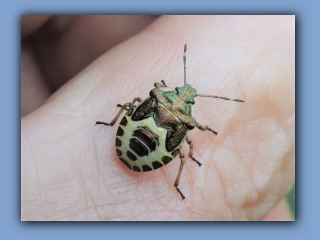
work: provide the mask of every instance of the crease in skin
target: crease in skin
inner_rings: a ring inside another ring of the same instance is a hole
[[[239,179],[239,175],[235,176],[228,176],[228,170],[230,165],[234,165],[234,171],[238,171],[239,169],[244,171],[245,167],[238,160],[239,158],[232,150],[228,149],[227,152],[223,158],[228,158],[231,160],[227,160],[225,164],[221,163],[221,172],[225,171],[221,174],[222,181],[224,181],[226,194],[226,201],[230,209],[233,211],[241,210],[243,207],[243,205],[249,202],[254,202],[255,198],[253,198],[252,191],[254,191],[251,183],[249,173],[244,174],[240,180],[236,181],[236,179]],[[232,200],[237,198],[238,197],[237,201]],[[231,156],[234,155],[234,157]]]
[[[287,153],[285,156],[281,166],[281,170],[285,178],[288,178],[292,179],[292,184],[290,185],[286,188],[284,188],[284,192],[289,192],[294,184],[295,176],[295,157],[294,155],[295,149],[293,146]],[[287,175],[289,176],[286,176]]]
[[[265,217],[269,212],[276,204],[276,200],[278,200],[278,196],[274,196],[273,194],[274,194],[273,192],[271,196],[270,193],[265,193],[272,188],[273,191],[277,185],[276,183],[273,183],[273,185],[267,187],[269,188],[265,190],[264,191],[259,193],[259,197],[255,204],[253,207],[255,211],[255,214],[253,219],[261,219]]]
[[[131,193],[136,184],[135,182],[131,183],[129,183],[124,180],[122,180],[116,184],[111,184],[113,183],[108,184],[105,182],[111,178],[109,176],[106,180],[102,180],[105,185],[106,185],[110,192],[116,192],[113,190],[117,190],[117,194],[119,193]],[[127,189],[129,189],[130,190],[125,190],[124,187]],[[119,195],[114,195],[114,197],[116,197]],[[130,196],[129,194],[127,195]],[[117,198],[113,198],[115,199]]]
[[[165,182],[168,187],[167,189],[169,190],[169,188],[172,195],[173,196],[177,196],[177,191],[175,187],[174,186],[174,180],[176,179],[170,178],[169,178],[168,174],[172,175],[172,171],[168,172],[168,168],[164,167],[163,166],[160,170],[163,177],[164,175],[164,178]],[[176,158],[172,160],[172,161],[176,160]],[[171,166],[173,165],[168,165]],[[177,170],[178,172],[178,169]]]
[[[187,155],[185,153],[185,158],[186,162],[185,166],[186,169],[185,174],[186,172],[185,176],[187,184],[184,184],[189,187],[188,200],[189,200],[191,205],[195,205],[196,204],[195,197],[198,191],[198,190],[194,183],[195,183],[194,180],[193,176],[196,173],[200,174],[201,172],[199,168],[198,169],[194,167],[193,166],[190,170],[189,164],[196,164],[195,162],[191,160],[191,158]],[[187,163],[188,160],[189,163]]]
[[[97,208],[97,206],[93,198],[93,196],[91,196],[89,189],[88,190],[87,186],[85,186],[86,191],[88,196],[89,197],[91,202],[93,206],[93,208],[87,209],[89,208],[86,204],[84,211],[86,212],[86,216],[85,220],[87,221],[88,220],[87,217],[87,213],[86,209],[87,210],[93,209],[96,214],[98,218],[98,220],[102,220],[102,218]]]
[[[219,181],[223,191],[223,195],[225,202],[224,200],[226,208],[230,213],[231,213],[230,209],[228,205],[226,194],[226,188],[222,178],[221,179],[221,175],[220,175],[218,166],[217,166],[215,161],[213,161],[213,163],[215,167],[217,175],[219,179]],[[233,219],[232,218],[232,214],[230,215],[229,216],[229,220]]]
[[[155,205],[154,206],[154,209],[153,207],[152,211],[157,211],[159,212],[165,209],[166,208],[165,205],[163,205],[159,199],[162,197],[164,197],[166,196],[162,194],[164,193],[159,193],[158,188],[157,182],[158,184],[159,182],[159,180],[158,179],[154,179],[153,182],[154,189],[156,190],[154,196],[155,201],[151,200],[149,201],[151,202],[147,204],[150,204],[150,210],[151,210],[151,206]]]
[[[112,204],[114,212],[116,213],[117,217],[114,219],[119,220],[124,219],[126,216],[127,212],[132,212],[132,210],[131,206],[133,203],[135,199],[133,197],[132,199],[123,201],[119,201],[119,203],[116,203]]]
[[[208,174],[212,170],[210,167],[212,159],[212,154],[210,154],[210,157],[204,157],[201,150],[197,148],[198,144],[195,144],[198,140],[193,142],[196,150],[194,152],[198,161],[200,158],[203,165],[202,167],[197,166],[193,161],[188,161],[188,175],[186,175],[190,181],[190,189],[191,193],[189,194],[192,199],[192,205],[198,205],[197,211],[206,212],[206,210],[210,209],[209,205],[214,206],[211,202],[210,197],[211,191],[206,190],[202,190],[203,186],[207,186],[209,188],[213,188],[209,186],[218,184],[214,181],[209,181],[208,179],[211,179]],[[208,148],[204,148],[204,151],[208,151]],[[191,208],[191,213],[193,212],[193,208]],[[208,193],[210,195],[204,195]],[[203,133],[204,135],[207,133]]]
[[[111,207],[112,212],[114,216],[119,217],[120,215],[115,211],[114,206],[116,206],[120,201],[116,199],[116,194],[111,194],[111,193],[113,189],[109,189],[107,188],[108,189],[107,191],[108,201],[103,200],[103,204],[98,204],[97,203],[96,208],[99,213],[99,207],[103,207],[105,206],[110,208]],[[133,199],[134,201],[134,197],[129,198],[131,199],[126,199],[122,201],[123,203],[132,201]],[[102,180],[102,181],[106,186],[106,182]],[[111,195],[111,199],[109,198]],[[110,215],[110,210],[109,213]],[[102,214],[101,212],[100,215]]]
[[[241,152],[235,143],[238,141],[235,141],[233,136],[231,136],[235,134],[232,129],[233,128],[224,128],[230,130],[226,132],[226,137],[227,135],[229,139],[232,139],[233,144],[230,146],[227,145],[227,149],[228,147],[229,151],[234,152],[237,157],[235,159],[238,163],[241,170],[238,179],[242,176],[242,173],[246,172],[246,178],[248,178],[252,181],[250,181],[250,185],[246,187],[247,189],[251,187],[254,191],[253,194],[251,194],[245,197],[245,199],[243,199],[243,203],[241,203],[238,207],[237,205],[237,209],[241,209],[241,204],[243,209],[249,205],[254,204],[254,203],[257,198],[257,191],[252,183],[253,183],[252,178],[246,167],[241,160],[242,159],[241,156],[238,155],[237,152]],[[222,141],[224,143],[225,141],[223,138]],[[220,144],[223,146],[226,144]],[[224,179],[223,181],[226,183],[227,183]],[[240,181],[234,181],[237,183]],[[251,188],[250,193],[252,190]]]
[[[70,152],[69,148],[65,145],[63,141],[62,140],[61,144],[69,156],[69,161],[71,162],[72,168],[76,177],[79,182],[80,187],[82,195],[83,209],[87,209],[87,203],[86,192],[86,188],[83,177],[81,173],[81,168],[78,168],[72,152]],[[85,159],[86,153],[88,151],[84,151],[82,158]],[[87,219],[86,211],[83,212],[84,216],[84,219]],[[86,147],[89,148],[89,147],[90,146]]]
[[[54,184],[55,190],[58,186],[60,189],[59,185],[64,186],[60,184]],[[66,180],[65,177],[61,176],[64,178],[61,180],[65,182],[67,180],[68,182],[67,178]],[[46,188],[48,188],[48,186],[46,183]],[[70,189],[69,185],[67,188],[68,189]],[[82,177],[79,178],[82,179]],[[76,188],[76,186],[73,187]],[[72,175],[71,177],[73,177]],[[48,180],[48,179],[47,178],[47,180]]]
[[[153,213],[155,214],[159,212],[164,210],[164,208],[160,208],[160,206],[156,198],[154,200],[149,198],[150,197],[147,197],[140,199],[138,203],[141,207],[141,209],[142,211],[146,209],[147,209],[149,213]]]
[[[36,170],[38,182],[40,187],[40,194],[41,198],[40,200],[42,204],[41,205],[42,212],[46,220],[50,219],[48,217],[48,215],[45,207],[46,201],[45,203],[45,199],[43,195],[43,186],[40,175],[39,165],[37,160],[37,156],[35,153],[34,148],[31,141],[30,140],[27,133],[21,127],[21,135],[26,137],[27,138],[27,142],[34,158],[33,157],[36,166]],[[22,195],[22,191],[23,192],[21,188],[21,193]],[[22,200],[21,201],[22,203]]]
[[[54,121],[52,120],[58,117],[61,116],[66,119],[73,119],[72,123],[71,123],[73,127],[75,127],[75,123],[79,122],[79,127],[75,129],[69,131],[69,133],[64,133],[64,136],[56,134],[49,138],[41,140],[41,144],[45,144],[43,143],[49,144],[52,146],[61,142],[61,139],[66,138],[72,137],[73,136],[79,132],[83,131],[86,127],[87,126],[80,125],[79,118],[75,116],[75,117],[72,118],[72,115],[65,113],[59,113],[54,110],[49,111],[45,110],[43,114],[45,116],[43,120],[43,122],[47,122],[45,121],[57,123],[57,125],[53,127],[60,129],[59,127],[63,126],[66,130],[67,129],[69,128],[65,125],[70,122],[62,121]],[[41,127],[46,128],[45,124],[44,126],[37,126],[37,129],[34,131],[41,132],[47,132],[43,130],[42,131]],[[36,127],[35,125],[34,128]]]
[[[108,166],[105,166],[109,169],[107,171],[99,176],[102,180],[104,184],[106,184],[107,188],[111,189],[112,188],[121,188],[128,185],[128,184],[132,184],[133,180],[137,177],[136,173],[134,176],[126,173],[130,170],[125,168],[125,166],[122,166],[121,163],[116,157],[118,155],[114,154],[112,156],[112,161],[107,163]],[[106,167],[104,166],[100,168],[103,170]]]
[[[160,208],[160,207],[157,200],[155,200],[145,199],[147,200],[146,202],[144,198],[143,200],[142,198],[140,202],[139,200],[136,207],[135,216],[136,217],[140,215],[139,211],[140,212],[144,212],[145,209],[149,210],[147,215],[149,216],[149,214],[155,215],[164,210],[164,208]]]
[[[109,217],[117,218],[124,217],[124,214],[127,214],[127,211],[129,211],[131,206],[133,205],[135,200],[134,196],[134,192],[132,196],[130,199],[124,199],[126,200],[120,199],[119,198],[117,202],[111,202],[103,201],[107,198],[100,199],[101,204],[97,204],[96,207],[97,210],[102,219]]]
[[[290,142],[286,141],[290,138],[288,135],[275,119],[274,121],[276,129],[275,127],[274,131],[277,132],[269,138],[265,140],[261,141],[259,149],[259,156],[263,161],[259,161],[259,163],[264,164],[265,164],[269,163],[268,168],[269,170],[264,171],[268,173],[270,172],[268,171],[275,171],[274,167],[278,167],[275,164],[279,162],[279,160],[283,158],[286,153],[290,148]],[[270,162],[273,162],[275,159],[275,163],[271,165],[270,166]],[[260,169],[260,172],[265,170]],[[259,183],[259,180],[254,182]],[[267,183],[266,183],[262,185],[267,185]],[[266,151],[268,152],[266,155]],[[272,159],[273,157],[273,160],[269,160]],[[255,172],[257,172],[256,169]],[[282,144],[285,143],[287,144]],[[276,144],[276,149],[275,147]],[[269,150],[272,149],[271,151]],[[260,188],[262,187],[261,185]]]
[[[78,110],[74,112],[82,112],[83,105],[81,104],[88,102],[92,102],[86,100],[91,96],[92,92],[101,88],[96,88],[96,84],[92,84],[92,81],[96,81],[100,82],[104,75],[104,71],[100,72],[96,70],[94,71],[85,69],[75,77],[66,83],[58,90],[52,95],[50,97],[46,102],[55,102],[60,101],[64,98],[63,103],[71,109]],[[78,88],[81,88],[80,92]],[[67,92],[68,94],[63,93]]]
[[[110,186],[106,183],[107,182],[102,179],[102,181],[101,181],[104,185],[106,188],[105,187],[106,193],[107,196],[108,194],[108,199],[110,199],[109,202],[114,203],[118,202],[117,201],[113,195],[110,190],[113,190],[108,188]],[[97,195],[98,197],[102,196],[100,194],[100,180],[98,180],[98,190]],[[100,178],[100,177],[101,176],[97,177]]]
[[[131,92],[132,88],[131,84],[136,84],[136,83],[130,80],[129,85],[128,82],[118,80],[116,84],[117,84],[117,89],[118,87],[122,90],[116,94],[114,94],[112,87],[112,86],[107,87],[107,88],[103,86],[110,84],[107,81],[103,82],[98,82],[96,88],[97,86],[97,89],[94,94],[92,94],[94,100],[97,96],[107,96],[107,99],[96,100],[101,102],[101,101],[106,103],[106,105],[102,105],[98,115],[107,113],[108,111],[107,112],[108,107],[106,107],[108,102],[116,102],[116,101],[122,104],[126,102],[130,102],[135,97],[133,96],[140,95],[135,92],[141,92],[138,90]],[[116,112],[117,110],[115,106],[111,106],[109,107],[114,115],[113,111]],[[148,96],[147,91],[145,95],[140,97],[143,99]],[[131,96],[133,97],[128,97],[127,91],[130,90],[130,96],[133,95]],[[112,114],[108,114],[110,119],[112,118]],[[100,92],[104,92],[101,95]],[[121,96],[121,99],[119,99],[119,96]],[[122,97],[125,96],[127,97]]]
[[[128,73],[128,69],[132,69],[135,70],[135,66],[130,67],[130,63],[123,71],[124,68],[116,69],[114,71],[115,73],[119,73],[124,76],[124,81],[119,81],[118,84],[120,83],[120,89],[123,89],[124,92],[127,92],[129,90],[131,94],[137,94],[138,93],[142,99],[148,97],[150,90],[153,86],[153,83],[162,79],[166,79],[166,76],[170,73],[169,69],[163,69],[162,67],[161,71],[156,71],[155,69],[155,73],[159,72],[163,72],[160,74],[155,74],[151,81],[144,78],[146,77],[142,77],[149,74],[145,73],[140,73],[140,74],[135,71],[131,72],[129,71]],[[136,85],[137,84],[142,84],[144,87],[139,90],[133,92],[131,91],[136,89],[132,89],[132,85]],[[174,87],[171,83],[170,85],[170,81],[168,78],[167,83],[168,85],[169,83],[169,87]],[[148,65],[145,69],[154,68],[154,67],[149,64]],[[126,99],[127,102],[133,100],[131,99]],[[155,77],[158,75],[161,75],[160,78]],[[135,61],[134,58],[133,61]],[[129,77],[130,79],[127,78]]]
[[[259,196],[258,200],[260,200],[261,202],[262,198],[261,200],[262,195],[260,191],[258,192],[260,196]],[[246,211],[248,217],[248,212],[250,208],[247,208]],[[258,205],[259,207],[258,201],[255,203],[257,207]],[[260,145],[260,141],[258,141],[259,143]],[[253,215],[254,218],[253,219],[256,217],[254,216]],[[252,162],[255,163],[255,162],[256,161]],[[257,155],[256,153],[255,155]]]
[[[92,158],[95,159],[95,164],[97,179],[97,184],[99,187],[100,183],[100,179],[99,176],[101,175],[100,170],[98,158],[98,150],[97,146],[94,141],[97,135],[97,133],[91,132],[90,133],[91,136],[89,137],[93,151],[93,155]],[[100,189],[98,186],[98,197],[100,194]],[[101,219],[100,215],[99,218],[100,219]],[[92,196],[89,197],[92,198]]]
[[[83,105],[88,102],[89,103],[91,103],[90,98],[91,100],[93,95],[94,96],[96,91],[98,90],[94,87],[94,84],[91,85],[93,86],[89,89],[88,90],[87,95],[86,93],[83,99],[83,100],[79,103]],[[101,81],[101,80],[103,76],[103,74],[102,73],[97,75],[99,76],[95,78],[95,81]],[[91,111],[92,107],[92,105],[90,109]]]

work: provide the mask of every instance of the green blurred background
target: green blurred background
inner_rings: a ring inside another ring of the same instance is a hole
[[[294,220],[295,220],[295,184],[289,193],[288,193],[287,197],[286,197],[289,204],[290,209]]]

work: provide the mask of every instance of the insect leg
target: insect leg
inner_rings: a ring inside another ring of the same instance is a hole
[[[208,125],[205,125],[203,126],[198,123],[196,123],[196,127],[200,129],[202,131],[204,131],[208,130],[212,132],[216,135],[219,133],[215,131],[208,127]]]
[[[161,83],[157,83],[159,82],[154,83],[154,85],[156,88],[163,87],[167,87],[167,86],[164,80],[161,80]]]
[[[139,102],[138,103],[142,102],[142,100],[139,96],[138,98],[134,98],[131,104],[131,106],[127,106],[125,109],[125,110],[129,110],[131,108],[135,107],[135,102]],[[117,104],[117,108],[118,107],[122,108],[124,106],[120,104]]]
[[[193,145],[191,140],[187,135],[186,140],[190,147],[189,156],[192,160],[193,160],[200,166],[202,165],[198,160],[193,157]]]
[[[129,103],[127,103],[123,105],[122,106],[118,113],[110,123],[102,122],[103,121],[98,121],[97,120],[96,125],[99,124],[101,124],[109,126],[109,125],[112,126],[113,126],[120,116],[124,110],[128,107],[131,108],[129,107],[133,104]]]
[[[135,103],[136,102],[141,103],[142,101],[143,100],[139,97],[133,99],[131,108],[133,108]]]
[[[117,104],[117,108],[118,107],[122,108],[124,106],[120,104]],[[129,107],[126,107],[125,110],[128,111],[129,109]]]
[[[109,125],[112,126],[114,125],[124,110],[128,110],[134,107],[135,107],[135,102],[140,102],[138,103],[142,102],[142,99],[139,97],[133,99],[132,103],[130,102],[123,105],[119,104],[116,106],[121,108],[118,113],[115,117],[111,122],[112,123],[101,122],[103,121],[97,121],[96,124],[101,124],[109,126]]]
[[[161,80],[162,83],[166,88],[167,86],[164,80]]]
[[[179,154],[179,156],[181,160],[181,162],[178,174],[175,181],[174,185],[181,196],[183,200],[184,198],[185,200],[185,196],[184,195],[178,187],[182,171],[184,166],[185,160],[184,155],[180,149]]]

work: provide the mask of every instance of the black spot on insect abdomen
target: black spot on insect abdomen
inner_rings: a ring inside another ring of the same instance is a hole
[[[120,139],[118,138],[116,138],[116,145],[117,147],[121,147],[122,143]]]
[[[134,171],[141,172],[141,169],[139,167],[135,166],[133,168]]]
[[[126,126],[128,122],[126,117],[124,116],[121,121],[120,124],[120,125],[125,126]]]
[[[135,161],[137,160],[137,158],[132,152],[128,151],[127,152],[127,156],[130,160]]]
[[[123,129],[119,126],[117,132],[116,136],[117,135],[118,136],[123,136],[124,134],[124,133]]]
[[[155,161],[151,163],[153,164],[152,165],[154,169],[155,170],[163,166],[163,164],[159,163],[161,162]]]
[[[128,163],[126,160],[120,157],[119,158],[121,161],[122,162],[130,169],[132,169],[131,165],[129,164]]]
[[[165,156],[162,158],[162,160],[165,165],[169,163],[172,159],[171,157]]]
[[[143,165],[142,168],[144,172],[148,171],[152,171],[153,169],[151,167],[147,165]]]
[[[116,149],[117,154],[118,156],[122,156],[122,151],[118,149]]]

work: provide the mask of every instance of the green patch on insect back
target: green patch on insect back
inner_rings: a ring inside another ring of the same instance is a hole
[[[163,94],[164,98],[168,101],[167,102],[172,104],[176,102],[177,98],[179,98],[179,97],[176,93],[175,91],[170,91],[168,92],[164,92]]]
[[[134,110],[132,107],[131,109],[127,111],[126,115],[129,116],[131,116]]]
[[[195,98],[197,93],[196,89],[192,88],[193,87],[189,84],[187,84],[180,88],[177,88],[178,93],[179,97],[187,103],[192,104],[194,104],[194,96]]]
[[[171,92],[166,92],[162,93],[163,96],[166,101],[166,102],[162,103],[167,106],[171,106],[173,107],[171,108],[176,110],[176,112],[180,112],[180,113],[185,115],[191,117],[191,106],[187,103],[184,101],[180,101],[182,100],[180,96],[174,91],[169,91]]]

